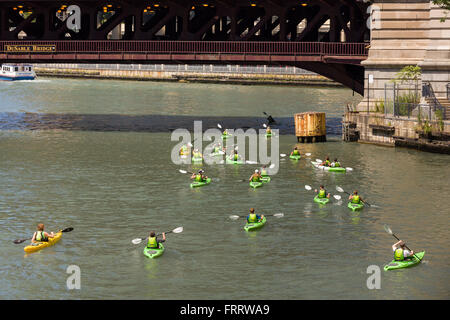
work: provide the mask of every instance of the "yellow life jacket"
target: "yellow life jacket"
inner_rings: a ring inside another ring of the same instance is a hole
[[[147,248],[158,248],[159,246],[159,245],[157,241],[156,237],[149,237],[148,239]]]

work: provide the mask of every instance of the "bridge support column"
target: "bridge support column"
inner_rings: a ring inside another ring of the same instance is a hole
[[[368,57],[362,64],[365,68],[364,84],[364,98],[357,107],[357,111],[364,112],[368,110],[374,111],[376,101],[384,99],[384,92],[385,84],[390,82],[403,67],[409,65],[419,65],[423,70],[422,81],[430,81],[437,97],[445,95],[445,85],[450,82],[450,14],[444,23],[440,21],[445,15],[445,11],[439,7],[433,4],[431,0],[416,0],[411,2],[402,0],[374,0],[374,7],[380,11],[374,15],[371,44]],[[368,83],[373,76],[373,83]]]

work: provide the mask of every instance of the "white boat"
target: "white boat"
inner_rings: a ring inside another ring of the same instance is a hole
[[[0,80],[10,81],[21,80],[34,80],[36,76],[32,65],[26,65],[8,64],[4,64],[1,66],[0,73]]]

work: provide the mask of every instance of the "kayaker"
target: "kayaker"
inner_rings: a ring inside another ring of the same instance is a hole
[[[150,234],[149,238],[148,236],[147,248],[152,249],[160,248],[159,247],[159,243],[165,242],[166,239],[164,231],[162,234],[162,240],[158,239],[154,231],[151,231]]]
[[[197,174],[195,173],[192,174],[191,179],[195,179],[195,181],[200,182],[206,181],[208,177],[204,175],[204,170],[200,169],[202,170],[199,170]]]
[[[255,214],[255,210],[254,208],[250,208],[250,212],[248,216],[247,217],[247,222],[250,223],[254,223],[259,222],[263,219],[264,215],[258,216],[260,215]]]
[[[31,242],[31,243],[44,242],[48,242],[48,238],[52,238],[55,236],[53,232],[50,233],[50,234],[44,231],[44,224],[41,223],[37,225],[37,230],[33,235]]]
[[[352,195],[350,195],[348,199],[352,201],[351,202],[356,204],[360,204],[363,200],[358,194],[358,192],[359,191],[355,190]]]
[[[234,153],[230,156],[230,160],[233,161],[238,161],[239,159],[238,151],[236,150],[234,150]]]
[[[225,129],[222,134],[224,136],[228,136],[229,134],[228,133],[228,129]]]
[[[268,172],[266,166],[267,165],[263,165],[261,169],[261,176],[268,176]]]
[[[341,167],[340,163],[337,159],[336,157],[331,165],[333,167]]]
[[[299,152],[298,147],[295,147],[293,151],[291,152],[291,156],[294,155],[300,155],[300,150]]]
[[[179,153],[181,155],[188,155],[188,149],[187,145],[183,145],[180,150]]]
[[[213,153],[218,153],[224,150],[222,149],[224,148],[222,148],[220,143],[219,143],[215,145],[213,149]]]
[[[202,158],[202,154],[200,153],[198,149],[194,149],[193,153],[193,157],[196,158]]]
[[[271,134],[272,132],[270,126],[267,126],[266,130],[266,134]]]
[[[255,171],[249,179],[249,182],[260,182],[261,180],[261,176],[258,169],[255,170]]]
[[[325,166],[330,167],[331,163],[331,162],[328,156],[327,156],[326,160],[323,162],[322,162],[321,166]]]
[[[315,189],[315,192],[318,193],[318,198],[330,198],[330,193],[327,193],[326,190],[325,190],[323,185],[320,185],[320,189],[319,190]]]
[[[405,246],[405,242],[401,240],[399,240],[399,241],[392,245],[392,247],[394,254],[394,260],[397,261],[402,261],[409,258],[413,257],[414,253],[414,251],[409,251]]]

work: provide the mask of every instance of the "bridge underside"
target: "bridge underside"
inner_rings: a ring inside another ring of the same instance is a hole
[[[13,40],[22,37],[31,40],[61,40],[66,39],[89,40],[105,40],[112,37],[124,40],[181,40],[198,41],[202,40],[219,41],[310,41],[339,42],[344,35],[346,42],[361,42],[368,39],[368,30],[366,26],[367,15],[366,10],[368,4],[357,0],[287,0],[206,0],[202,1],[168,0],[151,1],[131,0],[98,1],[90,0],[65,1],[39,0],[18,1],[5,0],[0,2],[0,38],[4,40]],[[64,21],[67,17],[67,5],[76,4],[81,8],[81,29],[78,33],[68,29]]]

